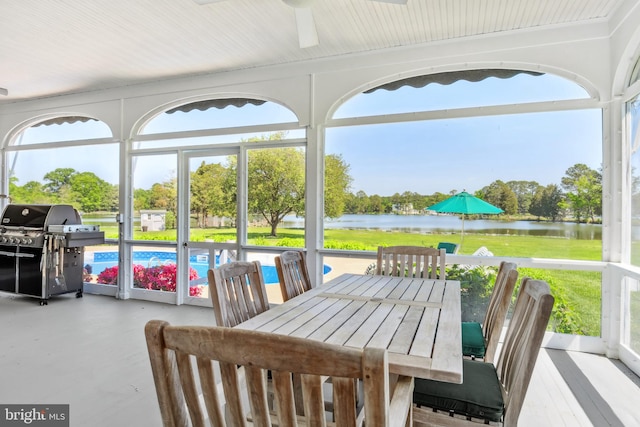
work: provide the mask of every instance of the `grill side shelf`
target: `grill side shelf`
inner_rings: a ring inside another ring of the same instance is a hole
[[[96,232],[80,232],[66,233],[64,234],[65,238],[64,241],[63,246],[68,247],[80,247],[84,246],[104,244],[105,240],[104,231],[98,231]]]

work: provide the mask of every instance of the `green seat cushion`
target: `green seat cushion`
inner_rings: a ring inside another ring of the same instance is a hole
[[[463,383],[459,384],[416,378],[415,382],[413,398],[415,404],[448,412],[452,411],[457,414],[496,422],[501,421],[504,411],[504,404],[500,384],[493,364],[464,359],[463,364]]]
[[[473,356],[479,358],[484,358],[485,352],[485,345],[483,333],[481,325],[476,322],[462,322],[462,351],[464,356]]]
[[[456,251],[458,245],[454,243],[444,242],[440,242],[437,247],[437,249],[445,249],[445,252],[449,254],[454,254]]]

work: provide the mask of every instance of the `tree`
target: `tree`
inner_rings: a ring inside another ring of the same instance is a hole
[[[93,212],[101,210],[111,210],[113,203],[114,190],[112,185],[100,178],[92,172],[82,172],[80,173],[75,173],[71,175],[67,184],[71,192],[71,196],[77,204],[79,209],[85,212]]]
[[[29,181],[23,186],[19,186],[16,184],[17,180],[15,177],[11,177],[9,185],[9,193],[11,196],[11,202],[16,203],[40,203],[45,204],[49,202],[50,195],[45,191],[41,183],[34,181]]]
[[[378,214],[384,213],[384,211],[383,198],[376,194],[369,197],[369,213],[373,213]]]
[[[502,209],[507,215],[515,215],[518,211],[518,201],[516,195],[510,187],[501,180],[496,180],[488,186],[479,191],[475,196],[482,198],[486,201]]]
[[[532,200],[534,195],[540,186],[537,182],[533,181],[508,181],[506,184],[515,194],[517,198],[518,208],[518,214],[524,214],[528,213],[530,204]]]
[[[207,164],[203,161],[196,171],[191,174],[191,211],[197,214],[198,220],[200,227],[205,226],[207,216],[210,214],[217,215],[221,217],[230,216],[236,209],[230,209],[230,198],[228,194],[228,189],[226,185],[226,179],[228,172],[226,167],[218,163]]]
[[[329,154],[325,156],[325,177],[324,181],[325,185],[324,196],[324,216],[331,218],[336,218],[342,216],[345,211],[346,203],[349,195],[348,191],[352,182],[352,178],[349,174],[349,165],[345,163],[341,155],[333,154]]]
[[[360,190],[354,195],[350,194],[348,198],[349,212],[358,214],[369,213],[369,198],[364,191]],[[329,206],[331,201],[327,201],[325,197],[325,212],[328,204]],[[345,208],[346,210],[346,203]]]
[[[163,183],[154,183],[149,191],[149,204],[151,209],[159,209],[167,211],[167,215],[165,218],[165,224],[166,228],[173,228],[177,225],[175,223],[177,216],[177,181],[175,177]]]
[[[591,222],[595,222],[595,217],[601,215],[602,211],[602,174],[584,164],[577,164],[566,170],[566,176],[562,178],[561,184],[566,193],[566,206],[571,209],[577,222],[581,222],[585,219],[589,218]]]
[[[77,173],[75,169],[71,168],[58,168],[44,175],[44,180],[48,182],[44,184],[45,191],[52,193],[59,193],[64,187],[68,187],[70,185],[71,177]]]
[[[303,149],[295,148],[267,148],[248,151],[248,204],[249,212],[262,216],[271,228],[271,236],[277,236],[277,226],[286,215],[294,213],[302,217],[305,213],[305,154]],[[348,188],[351,182],[351,178],[348,173],[349,168],[340,155],[326,155],[325,160],[325,215],[331,217],[341,216],[349,199]],[[229,189],[236,188],[235,176],[237,172],[236,157],[232,155],[229,159],[226,181],[227,194],[233,195],[231,202],[235,204],[236,192]],[[266,137],[252,138],[247,141],[254,142],[268,140],[279,140],[284,138],[285,133],[277,132]]]
[[[146,210],[151,209],[151,190],[141,189],[134,189],[134,210]]]
[[[293,213],[304,215],[305,184],[304,171],[305,160],[303,150],[295,148],[250,149],[248,157],[248,202],[249,212],[261,215],[267,222],[271,229],[270,235],[276,237],[278,225],[286,215]]]
[[[554,222],[558,219],[562,210],[562,202],[564,198],[562,192],[558,186],[554,184],[551,184],[545,187],[539,186],[532,199],[529,208],[529,213],[536,216],[549,218]]]

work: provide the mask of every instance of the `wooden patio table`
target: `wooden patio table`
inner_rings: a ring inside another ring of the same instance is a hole
[[[457,383],[462,383],[462,363],[460,285],[459,281],[356,274],[343,274],[284,303],[276,306],[236,326],[243,329],[263,331],[311,339],[355,348],[374,347],[386,348],[388,352],[390,373]]]

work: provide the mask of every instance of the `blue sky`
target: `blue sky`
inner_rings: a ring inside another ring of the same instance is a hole
[[[339,153],[350,166],[354,181],[352,186],[355,191],[361,190],[368,194],[391,195],[396,192],[409,191],[424,194],[465,190],[473,192],[498,179],[505,181],[515,180],[536,181],[542,185],[559,184],[567,169],[577,163],[584,163],[595,170],[601,167],[601,112],[597,110],[577,111],[445,120],[401,124],[329,129],[327,137],[327,152]]]
[[[582,110],[562,112],[521,114],[334,128],[327,128],[326,152],[340,154],[349,165],[353,180],[352,191],[364,191],[368,194],[391,195],[396,192],[412,191],[422,194],[467,190],[473,192],[498,179],[536,181],[541,185],[558,184],[567,169],[577,163],[583,163],[594,169],[600,168],[602,153],[601,110]],[[450,85],[431,84],[421,89],[405,87],[395,91],[381,90],[353,97],[336,112],[335,117],[344,117],[433,110],[588,97],[587,93],[574,83],[555,76],[519,75],[507,80],[491,78],[475,83],[460,81]],[[15,172],[21,186],[31,180],[41,181],[44,174],[56,167],[71,167],[79,171],[91,171],[109,182],[117,183],[117,147],[92,147],[86,156],[87,148],[58,149],[48,153],[46,162],[36,158],[36,153],[20,152]],[[295,121],[294,115],[283,107],[269,102],[261,106],[231,107],[165,115],[151,123],[145,131],[150,133],[218,126],[238,126],[247,124]],[[69,132],[72,126],[94,137],[109,136],[109,130],[102,124],[91,122],[68,125],[43,126],[30,129],[27,138],[31,142],[80,138]],[[176,171],[172,156],[161,156],[140,163],[135,180],[136,187],[148,188],[152,183],[167,181]]]

